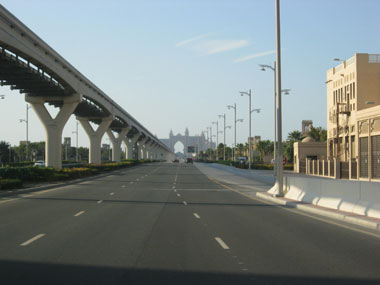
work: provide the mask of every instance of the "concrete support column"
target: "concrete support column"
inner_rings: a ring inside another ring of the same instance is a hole
[[[74,111],[77,106],[82,100],[82,94],[75,94],[67,98],[59,97],[35,97],[28,95],[25,96],[25,100],[31,105],[44,127],[46,135],[45,153],[46,161],[46,166],[53,167],[58,169],[62,168],[62,131],[67,121]],[[55,118],[53,119],[46,108],[44,104],[47,101],[63,101],[63,105]]]
[[[150,150],[150,157],[148,157],[152,160],[155,160],[156,158],[155,159],[156,153],[156,145],[154,142],[152,145],[151,143]]]
[[[113,120],[113,116],[109,116],[109,117],[104,118],[103,117],[101,122],[96,131],[93,129],[89,122],[89,118],[77,117],[77,119],[80,123],[88,136],[90,144],[89,151],[89,163],[94,163],[98,164],[101,163],[101,141],[104,134],[111,124]]]
[[[133,148],[136,144],[136,143],[140,137],[140,135],[139,133],[135,135],[135,136],[130,139],[126,138],[124,141],[127,146],[126,158],[128,159],[132,159],[133,157]]]
[[[140,160],[142,159],[142,143],[141,141],[137,143],[137,159]]]
[[[112,161],[119,162],[121,161],[121,152],[122,154],[121,144],[129,130],[131,129],[131,127],[127,127],[122,129],[117,138],[114,135],[111,129],[107,129],[107,134],[112,144],[112,150],[113,148],[112,155]]]
[[[141,150],[141,158],[139,159],[147,159],[147,155],[148,151],[147,146],[147,142],[151,139],[144,139],[140,142],[139,142]]]

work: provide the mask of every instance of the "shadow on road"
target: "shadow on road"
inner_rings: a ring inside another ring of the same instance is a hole
[[[16,261],[0,260],[0,268],[1,284],[47,284],[51,285],[68,284],[108,284],[106,285],[119,284],[127,285],[134,284],[207,284],[226,284],[230,285],[241,284],[331,284],[379,284],[380,280],[357,279],[326,277],[293,276],[267,275],[243,273],[235,273],[165,270],[151,269],[142,269],[79,265]]]
[[[204,206],[233,206],[254,207],[286,207],[286,206],[275,204],[271,204],[257,203],[253,201],[249,201],[246,203],[229,203],[207,202],[187,202],[189,205]],[[176,205],[183,205],[182,201],[177,202],[167,201],[136,200],[116,200],[104,199],[102,203],[117,203],[122,204],[120,203],[133,204],[155,204]],[[43,197],[24,197],[20,199],[26,200],[51,201],[61,201],[84,202],[96,202],[100,199],[76,198],[65,198]]]

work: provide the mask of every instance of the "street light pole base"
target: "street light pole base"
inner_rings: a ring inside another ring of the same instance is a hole
[[[266,193],[268,193],[272,195],[272,197],[284,197],[284,191],[281,191],[280,193],[279,188],[278,181],[276,181],[275,185]]]

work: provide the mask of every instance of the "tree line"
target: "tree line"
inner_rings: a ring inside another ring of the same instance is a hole
[[[300,141],[307,136],[310,136],[318,142],[323,142],[327,141],[327,131],[321,127],[311,127],[308,133],[304,137],[300,131],[296,130],[289,133],[285,141],[283,141],[282,148],[283,155],[287,160],[289,162],[293,162],[294,152],[294,143]],[[259,154],[253,156],[253,161],[262,162],[265,155],[273,155],[274,146],[274,142],[270,140],[262,140],[257,143],[255,147],[255,152]],[[206,151],[200,153],[201,158],[210,158],[214,160],[217,156],[219,159],[223,159],[224,148],[224,144],[220,143],[216,150],[209,149]],[[238,157],[244,156],[248,156],[248,151],[249,147],[248,143],[238,143],[235,149],[236,153],[235,156]],[[233,148],[226,146],[226,160],[231,160],[233,157]]]

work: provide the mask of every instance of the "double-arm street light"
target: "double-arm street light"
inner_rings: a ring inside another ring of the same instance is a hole
[[[248,92],[246,92],[240,91],[241,96],[247,95],[249,98],[249,135],[248,139],[249,149],[249,155],[248,159],[249,165],[249,170],[251,167],[251,116],[253,112],[257,112],[258,114],[260,111],[260,109],[253,109],[252,111],[251,98],[251,90],[250,88]]]
[[[260,64],[259,67],[260,65],[262,71],[266,71],[266,69],[269,69],[273,71],[274,73],[274,148],[273,152],[274,164],[274,176],[276,176],[276,148],[277,138],[276,140],[277,135],[277,131],[276,122],[277,118],[276,114],[277,110],[277,105],[276,100],[277,102],[276,93],[276,61],[274,61],[273,67],[272,65]],[[284,89],[280,91],[286,95],[289,95],[290,89]]]
[[[233,160],[236,161],[236,156],[235,152],[236,154],[235,148],[236,150],[236,123],[239,122],[243,122],[243,119],[236,119],[236,103],[234,103],[234,106],[230,105],[227,106],[228,109],[234,109],[234,139],[233,156]]]
[[[223,118],[224,120],[224,145],[223,156],[223,160],[226,160],[226,130],[227,128],[231,128],[231,126],[226,126],[226,114],[222,114],[224,115],[219,115],[219,118]]]
[[[211,123],[214,124],[215,124],[217,129],[216,140],[216,160],[219,160],[218,151],[219,138],[218,140],[219,134],[218,121],[214,122]]]
[[[27,104],[26,105],[26,119],[19,119],[19,120],[21,123],[24,122],[26,123],[26,160],[28,160],[29,156],[29,146],[28,129],[29,121],[28,114],[28,110],[32,107]]]

